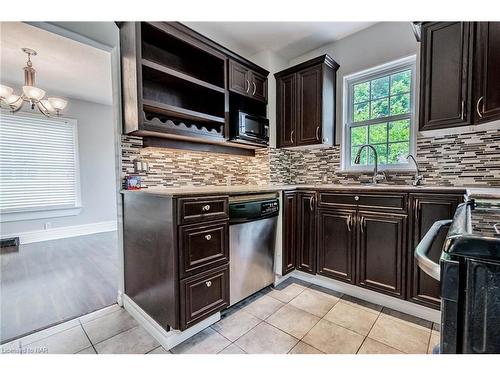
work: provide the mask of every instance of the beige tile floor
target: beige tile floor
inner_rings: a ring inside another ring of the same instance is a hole
[[[375,305],[294,279],[289,279],[275,288],[268,288],[224,312],[220,321],[167,352],[127,312],[116,305],[0,346],[0,353],[63,353],[94,354],[98,353],[135,354],[217,354],[287,354],[334,354],[338,353],[353,354],[421,354],[430,353],[439,340],[439,327],[430,322]]]

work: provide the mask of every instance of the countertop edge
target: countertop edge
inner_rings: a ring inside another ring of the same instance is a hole
[[[436,186],[426,185],[418,187],[393,185],[376,186],[350,185],[318,185],[300,184],[298,185],[265,185],[259,186],[251,185],[247,186],[243,185],[230,186],[190,187],[154,188],[146,188],[138,190],[121,190],[121,194],[146,194],[160,196],[178,197],[189,196],[226,195],[239,195],[278,192],[287,190],[292,191],[310,190],[340,192],[350,191],[357,193],[375,193],[379,192],[410,193],[449,193],[464,194],[471,198],[480,199],[500,199],[500,188],[476,187]]]

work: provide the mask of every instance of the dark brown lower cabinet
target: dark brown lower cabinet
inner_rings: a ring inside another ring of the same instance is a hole
[[[454,213],[458,204],[463,200],[463,195],[423,194],[410,194],[411,219],[410,222],[410,240],[408,266],[408,300],[433,308],[440,308],[440,283],[421,271],[415,261],[413,254],[415,248],[430,228],[436,221],[453,218]],[[443,245],[447,234],[447,228],[443,228],[438,236],[435,240],[429,253],[429,257],[435,262],[439,262]]]
[[[447,193],[390,193],[356,194],[356,192],[320,192],[316,195],[312,192],[284,192],[283,271],[285,273],[295,269],[328,277],[433,308],[440,308],[440,284],[420,270],[414,260],[414,249],[433,224],[439,220],[452,218],[458,204],[463,201],[463,193],[458,189]],[[431,259],[438,262],[447,232],[445,228],[434,243],[430,253]],[[315,204],[317,195],[319,202]]]
[[[282,253],[282,276],[295,269],[296,263],[296,247],[297,209],[297,194],[294,192],[284,192],[283,197],[283,242]]]
[[[228,196],[199,196],[179,198],[168,196],[158,196],[144,192],[128,192],[123,194],[124,220],[125,294],[166,330],[175,329],[184,330],[228,306],[229,302],[229,245]]]
[[[355,239],[355,228],[356,210],[343,210],[321,209],[318,212],[318,262],[317,273],[329,277],[354,284]]]
[[[298,192],[297,195],[297,250],[296,261],[297,269],[306,272],[316,274],[316,198],[316,192]]]
[[[370,212],[360,211],[358,214],[358,236],[357,277],[357,284],[364,287],[400,298],[404,298],[404,260],[406,249],[407,215],[379,212]]]

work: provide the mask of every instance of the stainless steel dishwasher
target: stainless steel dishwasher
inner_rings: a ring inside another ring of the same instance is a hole
[[[278,216],[279,212],[279,201],[275,194],[258,194],[230,198],[229,202],[230,230],[230,305],[237,303],[274,282],[274,258]]]

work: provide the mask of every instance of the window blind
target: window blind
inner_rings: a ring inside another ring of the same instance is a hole
[[[78,168],[76,126],[76,122],[59,119],[43,118],[21,114],[13,114],[2,112],[0,116],[0,212],[4,213],[13,212],[25,212],[58,209],[73,208],[78,205]]]

